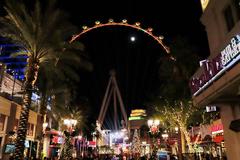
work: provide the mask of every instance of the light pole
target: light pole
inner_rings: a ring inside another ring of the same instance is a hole
[[[153,136],[153,147],[152,151],[154,155],[156,151],[155,148],[156,148],[155,145],[156,141],[155,140],[155,135],[156,137],[159,131],[160,120],[154,119],[156,120],[149,119],[147,123],[148,123],[149,131]]]
[[[75,136],[73,134],[74,129],[73,131],[74,126],[76,126],[77,122],[77,120],[73,119],[64,119],[63,123],[64,121],[64,123],[67,127],[67,131],[64,131],[66,139],[65,137],[65,143],[63,147],[63,152],[61,153],[64,160],[65,159],[71,159],[72,157],[72,150],[73,146],[71,141],[71,137]]]
[[[167,149],[167,141],[169,136],[166,130],[162,135],[161,135],[163,139],[165,144],[165,148]]]
[[[154,120],[150,119],[149,121],[148,119],[148,127],[150,128],[150,132],[153,134],[156,134],[159,130],[159,128],[158,128],[160,124],[160,120]]]
[[[68,130],[70,133],[71,134],[73,130],[73,127],[76,126],[77,122],[77,120],[73,119],[64,119],[64,124],[67,126]]]
[[[40,142],[39,149],[40,151],[41,149],[40,145],[42,145],[42,152],[44,157],[49,158],[48,149],[49,151],[50,143],[50,138],[49,133],[47,134],[46,130],[48,126],[48,122],[47,124],[46,120],[43,121],[45,121],[42,125],[43,129],[42,127],[43,130],[42,131],[43,137]],[[38,156],[41,157],[41,155]]]

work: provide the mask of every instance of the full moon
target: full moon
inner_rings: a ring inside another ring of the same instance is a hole
[[[131,36],[130,39],[133,43],[136,39],[134,36]]]

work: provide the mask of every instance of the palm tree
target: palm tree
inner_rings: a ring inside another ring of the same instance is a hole
[[[47,113],[47,105],[49,102],[49,97],[51,102],[51,110],[48,114],[52,115],[57,122],[61,122],[61,117],[67,113],[69,118],[70,114],[69,109],[65,107],[65,99],[66,95],[65,94],[67,89],[71,89],[72,86],[76,86],[79,81],[79,74],[75,71],[79,71],[81,69],[88,71],[92,71],[92,65],[88,62],[86,52],[84,52],[84,48],[82,44],[78,42],[70,43],[65,43],[67,44],[63,52],[57,62],[58,63],[51,63],[47,62],[40,66],[38,79],[36,85],[39,90],[41,96],[40,101],[40,112],[42,116],[43,123],[46,123]],[[74,116],[82,119],[78,121],[78,125],[82,123],[84,119],[82,113],[78,112],[72,112],[81,114]],[[57,129],[56,127],[61,124],[56,124],[57,126],[52,125],[53,128]],[[40,149],[42,144],[39,145]],[[69,98],[68,101],[72,101]]]
[[[65,143],[62,145],[61,150],[61,158],[64,159],[70,159],[73,147],[71,143],[71,138],[78,134],[83,127],[85,127],[86,123],[86,114],[85,107],[87,106],[78,106],[80,105],[75,106],[71,106],[71,103],[70,105],[72,95],[71,95],[70,91],[66,87],[63,91],[62,89],[64,89],[62,87],[61,92],[56,92],[55,96],[54,103],[51,107],[51,113],[53,117],[58,123],[58,130],[64,131],[65,135]],[[66,129],[66,125],[62,122],[64,122],[64,119],[74,119],[78,122],[77,123],[74,127],[74,133],[73,131],[71,135]]]
[[[1,30],[1,36],[9,38],[15,43],[19,44],[21,46],[18,52],[14,55],[27,55],[28,57],[25,75],[24,90],[23,97],[23,101],[22,108],[19,121],[19,126],[17,134],[16,148],[14,158],[18,160],[23,158],[24,144],[26,138],[26,134],[30,107],[31,103],[31,98],[38,75],[40,66],[46,62],[60,60],[62,55],[62,51],[66,44],[62,43],[71,35],[74,28],[65,21],[66,17],[60,10],[54,7],[54,1],[50,1],[48,5],[43,9],[40,4],[38,0],[36,0],[34,9],[29,11],[24,4],[18,1],[11,0],[7,0],[5,8],[7,15],[3,19],[2,17],[0,21],[2,29]]]
[[[48,97],[53,97],[57,94],[59,93],[63,93],[66,89],[67,88],[71,88],[71,86],[69,85],[76,84],[72,86],[76,86],[79,81],[80,78],[78,73],[79,69],[83,69],[87,71],[91,71],[92,69],[92,64],[86,59],[88,58],[85,52],[84,53],[84,48],[82,44],[79,42],[75,42],[70,44],[66,43],[64,50],[61,52],[63,52],[59,57],[54,63],[48,61],[44,63],[42,63],[39,70],[38,79],[36,83],[36,85],[39,90],[41,95],[40,112],[42,115],[46,114],[47,109],[46,111],[47,101]],[[56,106],[51,106],[54,107]]]

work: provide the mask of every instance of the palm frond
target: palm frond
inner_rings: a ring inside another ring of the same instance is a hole
[[[26,56],[24,55],[28,56],[29,55],[28,51],[24,50],[20,50],[16,52],[15,52],[10,55],[10,57],[15,58],[19,56]]]

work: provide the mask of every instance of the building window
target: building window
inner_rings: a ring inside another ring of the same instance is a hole
[[[18,126],[19,120],[17,119],[15,119],[13,131],[17,132],[18,128]]]
[[[27,132],[28,137],[29,136],[33,136],[34,124],[28,123]]]
[[[0,114],[0,131],[4,131],[4,127],[5,121],[6,116],[2,114]]]
[[[230,4],[226,9],[225,7],[224,13],[225,20],[226,22],[228,32],[229,31],[233,28],[234,24],[234,21],[232,11]]]

